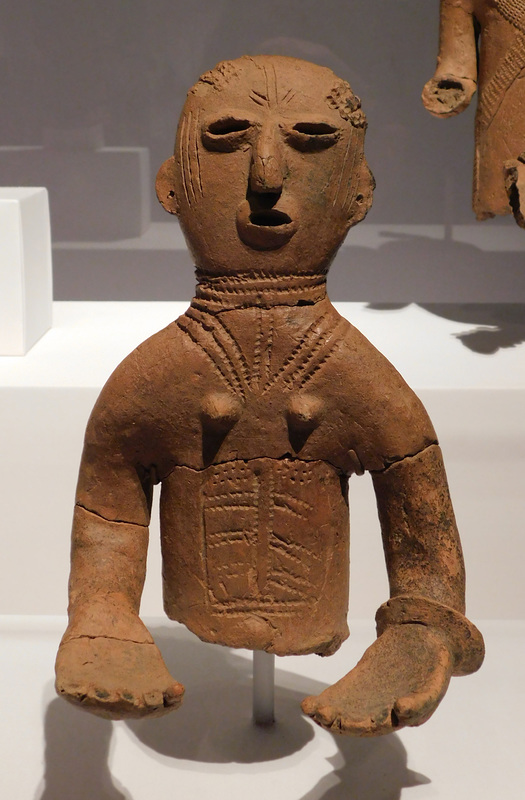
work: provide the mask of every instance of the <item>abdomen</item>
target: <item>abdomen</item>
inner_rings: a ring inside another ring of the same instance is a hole
[[[329,654],[347,637],[349,523],[345,481],[332,466],[322,461],[258,458],[245,461],[237,460],[211,466],[201,471],[179,466],[162,482],[161,519],[165,608],[168,616],[185,624],[202,639],[235,647],[267,650],[281,655],[314,652]]]

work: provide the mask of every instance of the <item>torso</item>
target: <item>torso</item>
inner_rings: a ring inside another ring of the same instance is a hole
[[[391,461],[416,453],[436,438],[423,407],[396,371],[357,330],[338,314],[327,299],[311,305],[239,308],[212,315],[193,305],[185,315],[139,347],[116,374],[115,387],[131,399],[121,412],[126,458],[152,466],[161,484],[161,526],[165,607],[169,616],[184,623],[202,639],[232,646],[267,650],[281,655],[314,652],[330,655],[348,635],[346,619],[348,606],[349,538],[347,478],[355,472],[384,469]],[[104,408],[115,408],[110,378]]]

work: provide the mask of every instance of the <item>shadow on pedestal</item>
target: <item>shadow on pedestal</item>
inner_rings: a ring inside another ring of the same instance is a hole
[[[317,681],[277,670],[275,697],[277,722],[271,727],[255,726],[251,720],[252,683],[252,661],[226,648],[204,644],[182,627],[172,630],[161,626],[152,632],[172,674],[186,686],[187,691],[182,708],[160,719],[127,721],[126,725],[142,745],[166,757],[180,760],[176,768],[198,770],[198,763],[223,765],[232,764],[246,765],[277,760],[298,752],[314,739],[316,728],[301,712],[300,702],[307,694],[320,692],[325,686]],[[53,800],[70,797],[80,800],[132,800],[132,795],[112,778],[108,764],[113,723],[79,711],[58,698],[48,705],[45,723],[46,747],[45,785],[34,800]],[[406,749],[396,734],[376,739],[333,738],[339,750],[329,761],[334,769],[304,796],[305,800],[400,800],[402,788],[427,783],[429,779],[408,769]],[[294,689],[284,688],[281,683],[294,684]]]
[[[132,795],[116,782],[111,774],[108,763],[113,726],[111,722],[77,710],[72,705],[57,697],[47,707],[45,718],[45,770],[43,783],[37,791],[34,800],[113,800],[133,800]]]

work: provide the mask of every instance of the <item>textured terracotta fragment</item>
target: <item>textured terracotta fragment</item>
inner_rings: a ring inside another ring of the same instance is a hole
[[[523,184],[525,180],[525,168],[522,155],[525,149],[525,0],[441,0],[440,47],[436,71],[432,79],[425,85],[422,96],[424,105],[433,115],[443,118],[453,116],[466,108],[478,87],[478,104],[476,120],[473,207],[478,219],[482,220],[499,215],[513,213],[518,224],[524,228]]]
[[[280,654],[332,654],[347,636],[349,531],[347,485],[350,475],[371,471],[376,491],[392,595],[378,613],[378,638],[355,669],[320,696],[305,699],[303,709],[324,727],[349,734],[374,735],[428,719],[444,694],[451,675],[475,671],[483,659],[482,637],[464,616],[464,575],[461,551],[436,434],[420,402],[391,364],[348,322],[337,314],[326,295],[326,270],[349,228],[366,216],[374,184],[363,154],[365,117],[351,88],[327,69],[292,59],[266,56],[221,63],[189,91],[178,130],[175,153],[159,170],[157,196],[168,212],[177,213],[197,267],[197,291],[188,312],[128,355],[105,385],[89,420],[79,478],[73,535],[69,622],[57,659],[57,691],[71,701],[103,716],[116,717],[161,714],[178,706],[184,689],[170,676],[138,613],[144,578],[152,486],[162,483],[160,508],[165,610],[205,641]]]

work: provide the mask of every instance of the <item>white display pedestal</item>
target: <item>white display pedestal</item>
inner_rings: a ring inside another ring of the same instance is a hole
[[[2,188],[0,190],[0,355],[24,355],[52,325],[52,272],[50,226],[48,196],[45,188]]]
[[[276,660],[275,726],[254,726],[251,720],[252,653],[204,644],[186,630],[162,617],[159,533],[155,510],[142,611],[173,675],[187,686],[183,708],[162,719],[112,723],[78,711],[53,694],[53,662],[66,618],[39,616],[63,614],[66,607],[70,523],[84,428],[93,403],[109,373],[134,346],[183,312],[185,303],[55,303],[55,325],[24,358],[0,358],[0,425],[3,547],[0,589],[0,643],[3,771],[0,777],[0,797],[36,800],[156,800],[163,797],[265,800],[269,796],[285,800],[492,800],[521,798],[523,781],[522,753],[523,667],[525,660],[525,622],[523,507],[523,454],[525,450],[525,345],[502,349],[490,357],[471,352],[457,337],[473,326],[445,319],[413,306],[384,313],[357,303],[337,304],[337,308],[392,360],[423,399],[435,423],[442,444],[467,564],[469,615],[486,636],[487,660],[478,674],[453,681],[440,709],[423,727],[372,740],[334,737],[300,715],[300,699],[336,681],[355,664],[374,637],[373,614],[388,595],[376,507],[368,478],[352,479],[350,486],[352,555],[350,612],[351,637],[332,658],[294,657]]]

